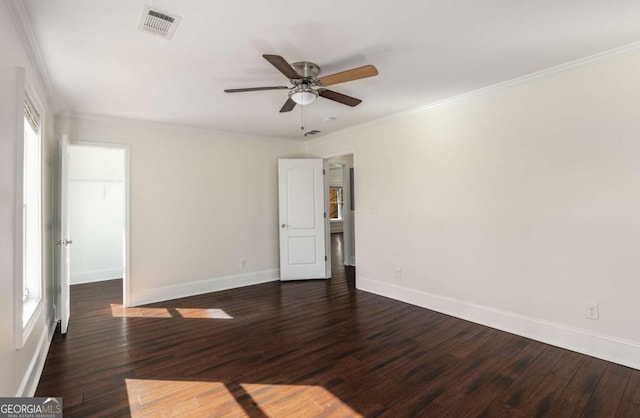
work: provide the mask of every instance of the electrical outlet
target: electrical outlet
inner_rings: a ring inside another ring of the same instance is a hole
[[[397,279],[401,279],[402,277],[402,271],[401,267],[395,267],[395,278]]]
[[[600,319],[599,318],[599,309],[597,304],[587,304],[586,307],[585,315],[587,319],[596,320]]]
[[[241,259],[240,262],[240,267],[242,268],[246,268],[247,266],[247,260],[245,259]]]

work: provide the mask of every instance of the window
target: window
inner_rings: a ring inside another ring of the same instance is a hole
[[[343,220],[343,187],[330,187],[329,192],[329,207],[330,219],[335,220]]]
[[[23,161],[22,221],[22,328],[26,328],[37,308],[42,296],[42,210],[41,206],[42,200],[42,154],[40,113],[34,105],[29,95],[25,93],[24,108]]]

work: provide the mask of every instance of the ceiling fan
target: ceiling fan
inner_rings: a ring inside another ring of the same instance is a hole
[[[331,85],[378,75],[378,70],[371,64],[318,78],[320,67],[312,62],[303,61],[290,64],[282,57],[278,55],[263,54],[264,58],[289,79],[292,87],[283,86],[225,89],[226,93],[289,89],[289,97],[280,110],[281,113],[293,110],[296,104],[305,105],[312,103],[318,96],[353,107],[361,103],[360,99],[355,98],[324,88]]]

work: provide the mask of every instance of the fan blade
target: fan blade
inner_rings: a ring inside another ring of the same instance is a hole
[[[356,106],[362,102],[360,99],[355,98],[333,91],[324,89],[326,90],[320,90],[319,95],[325,98],[347,105],[352,107]]]
[[[282,86],[275,86],[273,87],[264,87],[246,88],[230,89],[226,89],[223,91],[227,93],[248,92],[255,91],[274,90],[287,89],[290,87]]]
[[[282,57],[278,55],[274,55],[264,54],[263,57],[288,78],[291,79],[298,79],[302,78],[292,66]]]
[[[280,113],[288,112],[292,110],[293,110],[296,105],[296,102],[289,98],[285,103],[280,110]]]
[[[326,86],[361,79],[378,75],[378,71],[375,66],[371,65],[367,65],[360,67],[356,68],[337,73],[319,78],[318,82],[319,81],[321,85]]]

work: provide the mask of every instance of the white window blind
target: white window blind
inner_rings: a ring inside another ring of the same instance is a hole
[[[29,124],[34,132],[38,132],[40,125],[40,116],[28,95],[25,95],[24,108],[25,119]]]

